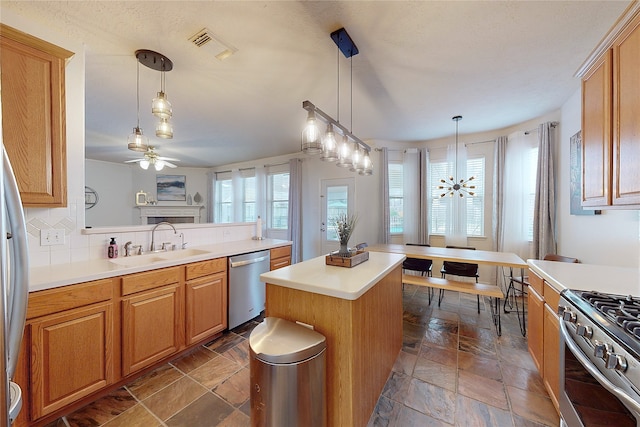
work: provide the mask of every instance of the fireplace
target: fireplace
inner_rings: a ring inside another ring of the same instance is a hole
[[[163,221],[174,223],[201,223],[201,213],[204,206],[156,206],[139,206],[136,208],[140,209],[140,217],[142,225],[151,224],[156,224]]]

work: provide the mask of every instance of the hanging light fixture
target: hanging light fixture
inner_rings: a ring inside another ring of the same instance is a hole
[[[173,69],[173,62],[163,54],[151,50],[143,49],[136,51],[136,56],[139,62],[145,66],[161,73],[161,87],[156,97],[152,101],[152,113],[160,120],[156,128],[156,136],[166,139],[173,139],[173,129],[169,120],[172,116],[172,105],[168,100],[165,91],[166,73]]]
[[[457,168],[458,154],[458,123],[463,117],[459,115],[452,118],[456,123],[455,144],[454,175],[455,173],[456,178],[453,176],[449,176],[448,179],[441,179],[440,183],[445,185],[439,185],[437,188],[441,190],[446,190],[439,196],[442,198],[448,195],[452,198],[456,192],[460,197],[464,197],[465,192],[470,196],[474,196],[474,192],[469,190],[475,189],[475,186],[469,184],[469,182],[474,180],[475,176],[472,176],[468,179],[463,179],[457,180],[457,176],[458,172]]]
[[[133,151],[142,152],[146,152],[148,149],[148,139],[144,136],[141,127],[140,129],[139,98],[139,66],[140,62],[137,60],[137,67],[136,90],[136,102],[137,122],[136,127],[133,128],[133,132],[129,135],[128,140],[128,149]]]
[[[370,155],[371,147],[352,134],[348,129],[339,122],[339,108],[340,104],[339,97],[339,62],[338,65],[338,120],[336,120],[318,108],[309,101],[304,101],[302,107],[308,111],[307,122],[302,134],[302,151],[306,154],[321,154],[321,160],[333,162],[339,167],[347,168],[362,175],[371,175],[373,171]],[[331,38],[346,58],[350,58],[360,52],[344,28],[331,32]],[[325,134],[321,134],[318,125],[318,120],[323,121],[327,126]]]
[[[162,157],[158,155],[153,146],[149,146],[143,157],[144,158],[125,161],[125,163],[135,163],[137,162],[142,169],[147,170],[151,164],[153,165],[156,171],[162,170],[165,166],[173,168],[176,168],[177,166],[170,162],[176,162],[180,160],[174,158]]]

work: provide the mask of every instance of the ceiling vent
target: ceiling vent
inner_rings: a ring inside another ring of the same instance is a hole
[[[236,52],[238,49],[226,43],[208,29],[204,28],[189,38],[189,41],[193,43],[196,47],[201,48],[211,53],[219,60],[224,60]]]

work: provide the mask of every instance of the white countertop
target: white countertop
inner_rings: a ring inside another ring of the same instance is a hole
[[[313,259],[266,273],[261,274],[260,278],[263,282],[290,288],[348,300],[356,300],[390,272],[402,263],[406,257],[402,254],[375,252],[369,252],[369,260],[351,268],[326,265],[324,255]]]
[[[248,240],[234,241],[194,247],[188,249],[205,251],[203,253],[178,259],[163,260],[144,265],[130,266],[116,264],[105,258],[80,262],[31,268],[29,290],[31,292],[63,286],[151,270],[211,259],[270,249],[281,246],[290,245],[290,241],[270,239],[262,240]],[[130,257],[133,262],[146,257],[153,256],[154,253]],[[122,257],[118,257],[118,262],[124,262]],[[177,255],[181,251],[175,251]]]
[[[565,289],[590,290],[625,295],[640,296],[640,269],[589,264],[556,262],[531,259],[527,261],[530,269],[538,274],[559,292]]]

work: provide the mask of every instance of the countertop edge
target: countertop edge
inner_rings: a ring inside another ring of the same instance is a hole
[[[319,282],[314,282],[306,276],[304,280],[296,279],[295,272],[293,276],[288,272],[304,269],[304,263],[323,264],[325,256],[317,257],[303,262],[266,273],[261,274],[261,280],[266,283],[284,287],[331,297],[339,298],[345,300],[357,300],[389,273],[402,264],[406,257],[402,254],[388,253],[378,253],[388,259],[388,263],[382,268],[374,274],[368,277],[361,286],[353,290],[341,289],[328,287]],[[366,262],[357,266],[350,268],[334,266],[323,266],[335,274],[347,277],[357,275],[359,272],[358,267],[365,266]]]
[[[29,272],[29,292],[33,292],[109,278],[165,268],[202,261],[280,247],[292,245],[291,241],[275,239],[265,239],[263,240],[244,240],[211,244],[189,248],[203,250],[208,252],[179,259],[159,261],[144,265],[132,267],[111,263],[108,259],[99,259],[63,264],[56,264],[48,266],[31,268]]]

